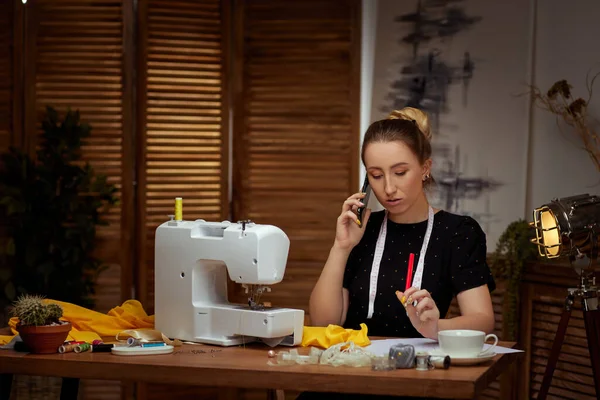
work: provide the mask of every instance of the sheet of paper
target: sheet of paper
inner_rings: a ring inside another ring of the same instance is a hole
[[[394,339],[372,340],[369,346],[364,347],[364,349],[378,356],[387,356],[389,352],[390,347],[397,344],[406,344],[414,346],[416,352],[422,351],[427,352],[439,350],[439,346],[438,342],[430,339],[418,338],[410,338],[408,339]],[[496,346],[493,352],[499,354],[503,354],[523,352],[524,351],[500,346]],[[484,344],[484,350],[492,346],[488,344]]]

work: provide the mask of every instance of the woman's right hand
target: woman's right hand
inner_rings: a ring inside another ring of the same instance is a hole
[[[360,242],[371,213],[371,209],[365,209],[363,220],[361,225],[358,224],[357,213],[358,208],[365,206],[360,200],[364,198],[365,194],[360,192],[352,195],[343,203],[341,215],[338,217],[336,229],[335,246],[341,249],[349,251]]]

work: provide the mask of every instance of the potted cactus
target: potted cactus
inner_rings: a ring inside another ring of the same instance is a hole
[[[21,295],[14,304],[13,314],[18,320],[16,328],[25,345],[31,353],[41,354],[56,353],[67,337],[71,329],[71,323],[61,320],[64,311],[60,305],[55,303],[45,302],[43,296],[31,295]]]

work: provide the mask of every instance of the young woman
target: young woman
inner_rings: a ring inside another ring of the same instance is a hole
[[[496,287],[486,261],[486,236],[476,221],[471,217],[458,215],[432,208],[428,202],[425,190],[433,181],[429,124],[426,114],[415,108],[404,108],[391,114],[387,119],[374,122],[365,134],[362,150],[362,158],[373,193],[386,210],[377,212],[366,211],[363,223],[359,225],[356,214],[365,193],[355,193],[343,203],[341,215],[337,219],[336,236],[327,261],[311,294],[309,308],[312,326],[340,325],[346,328],[359,329],[361,323],[366,323],[369,336],[402,337],[424,337],[436,340],[439,330],[458,329],[472,329],[490,333],[494,327],[494,315],[490,293]],[[445,316],[455,295],[460,309],[460,316],[446,320]],[[408,267],[411,254],[415,258],[410,288],[406,288]],[[313,398],[304,393],[300,398]]]

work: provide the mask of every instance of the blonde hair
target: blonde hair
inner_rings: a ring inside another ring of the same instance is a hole
[[[424,112],[418,109],[411,107],[406,107],[400,110],[395,110],[390,113],[388,117],[389,120],[398,119],[414,121],[417,125],[422,134],[430,141],[431,139],[431,133],[428,115]]]
[[[422,165],[432,156],[431,137],[431,132],[428,115],[424,112],[418,109],[411,107],[406,107],[402,109],[392,111],[386,119],[380,120],[371,124],[367,130],[364,137],[361,154],[361,158],[364,165],[364,156],[365,148],[371,143],[400,141],[407,145],[415,155]],[[434,182],[434,179],[429,175],[424,182],[425,187]]]

